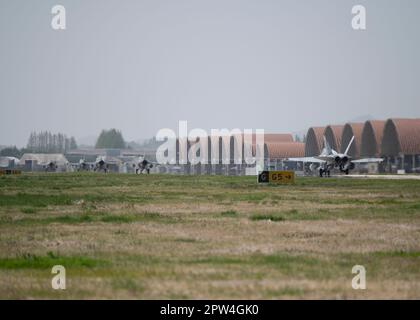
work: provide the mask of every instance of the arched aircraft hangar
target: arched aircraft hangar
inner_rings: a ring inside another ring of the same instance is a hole
[[[420,119],[388,119],[385,123],[381,145],[381,153],[384,158],[385,156],[385,164],[388,169],[392,169],[392,166],[409,172],[414,171],[420,166]]]
[[[264,161],[268,167],[278,169],[286,168],[301,169],[299,165],[292,165],[285,160],[290,157],[310,157],[319,155],[324,147],[323,137],[325,136],[331,147],[338,152],[344,153],[353,136],[354,140],[349,150],[349,155],[353,158],[376,158],[381,157],[385,160],[382,164],[369,166],[359,165],[356,171],[364,172],[368,171],[396,172],[401,169],[407,172],[420,172],[420,119],[390,119],[386,120],[370,120],[363,123],[347,123],[343,125],[333,125],[312,127],[308,129],[305,143],[296,142],[291,134],[284,134],[268,133],[264,134]],[[232,134],[225,136],[209,136],[204,146],[208,151],[208,164],[182,164],[178,161],[182,152],[179,145],[182,139],[177,142],[177,164],[182,167],[181,173],[207,174],[240,175],[246,174],[246,168],[253,167],[246,164],[243,158],[240,164],[236,158],[238,154],[244,154],[245,148],[245,140],[242,133]],[[251,142],[252,155],[255,156],[255,146],[257,137],[254,132]],[[193,144],[187,143],[189,151]],[[222,159],[226,155],[231,155],[226,159]],[[212,160],[217,156],[216,163]]]
[[[379,157],[381,154],[381,147],[383,131],[385,125],[385,121],[381,120],[370,120],[365,122],[362,132],[360,152],[361,157]]]
[[[306,135],[305,152],[305,156],[308,157],[315,156],[320,154],[323,147],[323,137],[325,129],[325,127],[313,127],[309,128]]]

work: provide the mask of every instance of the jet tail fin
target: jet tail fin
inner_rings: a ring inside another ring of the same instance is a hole
[[[324,152],[323,153],[327,154],[331,154],[332,152],[332,150],[325,136],[325,135],[323,136],[324,142],[324,150],[323,150]]]
[[[346,155],[347,155],[353,142],[355,137],[353,136],[350,141],[344,153]]]

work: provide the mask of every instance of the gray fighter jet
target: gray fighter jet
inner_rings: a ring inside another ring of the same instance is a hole
[[[289,161],[302,162],[307,163],[311,163],[311,166],[315,164],[319,164],[319,173],[320,177],[326,176],[330,176],[330,171],[335,168],[346,174],[349,174],[349,171],[354,169],[356,163],[380,163],[385,159],[379,158],[373,158],[353,159],[348,154],[350,147],[354,140],[354,135],[352,138],[344,153],[339,153],[330,147],[330,146],[324,135],[324,147],[320,155],[313,157],[292,158],[286,159]]]

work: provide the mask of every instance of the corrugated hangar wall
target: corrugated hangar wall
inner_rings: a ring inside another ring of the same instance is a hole
[[[362,134],[360,152],[360,157],[379,157],[381,154],[381,147],[383,131],[385,125],[385,121],[381,120],[369,120],[371,121],[366,121],[363,127]]]
[[[381,153],[385,160],[385,165],[386,171],[404,170],[407,172],[420,172],[420,119],[388,119],[385,123],[383,131],[383,135],[381,143]]]
[[[383,133],[383,137],[381,145],[381,154],[388,156],[396,156],[400,154],[411,155],[420,154],[420,119],[388,119],[385,124]]]
[[[325,127],[312,127],[310,128],[309,128],[306,135],[305,150],[305,156],[308,157],[319,155],[323,147],[323,134],[324,136]]]

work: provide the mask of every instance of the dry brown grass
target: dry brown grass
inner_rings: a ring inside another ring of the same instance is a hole
[[[23,175],[23,182],[4,180],[0,190],[1,217],[0,224],[0,298],[200,298],[222,299],[335,298],[344,299],[375,298],[420,298],[420,226],[419,187],[415,182],[397,181],[390,185],[372,180],[368,185],[339,180],[331,186],[332,180],[325,182],[315,179],[305,179],[293,187],[255,187],[253,180],[246,178],[204,177],[200,178],[159,176],[139,177],[112,175],[61,175],[42,177],[41,182],[30,176],[30,190]],[[51,289],[51,268],[38,268],[24,261],[28,254],[42,258],[50,252],[55,254],[57,263],[67,257],[85,257],[99,262],[91,267],[67,266],[67,290],[60,292]],[[356,264],[365,265],[367,272],[367,290],[352,290],[351,285],[351,267]],[[25,198],[24,192],[38,192],[39,196],[56,195],[39,204],[39,199]],[[253,219],[262,216],[280,217],[277,221]],[[17,197],[22,197],[24,204],[10,199],[11,191]],[[38,189],[32,187],[38,183],[45,183],[51,186]],[[83,184],[92,184],[91,179],[98,179],[97,185],[85,188]],[[122,194],[143,197],[135,198],[121,198]],[[15,267],[10,267],[10,259],[17,259]],[[63,187],[54,179],[62,179]]]

